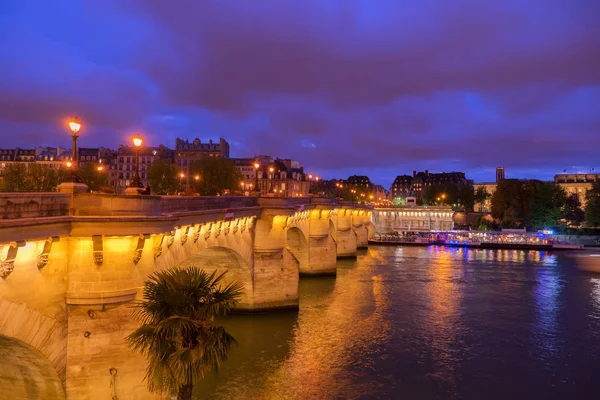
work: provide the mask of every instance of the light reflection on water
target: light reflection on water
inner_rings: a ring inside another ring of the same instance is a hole
[[[598,392],[598,384],[593,377],[600,357],[600,277],[577,272],[568,257],[545,252],[514,250],[494,250],[430,247],[381,247],[362,252],[356,260],[339,261],[337,277],[302,278],[300,285],[300,311],[271,314],[230,316],[223,321],[240,343],[217,374],[210,375],[196,390],[196,399],[340,399],[393,398],[424,399],[471,398],[475,399],[590,398],[588,393]]]

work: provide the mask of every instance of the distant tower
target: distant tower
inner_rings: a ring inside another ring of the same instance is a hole
[[[505,179],[505,172],[504,167],[497,167],[496,170],[496,183],[498,183]]]

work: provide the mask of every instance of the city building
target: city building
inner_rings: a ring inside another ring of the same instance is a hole
[[[414,196],[412,187],[413,177],[406,175],[398,175],[395,179],[390,189],[390,194],[391,200],[398,198],[405,198],[409,196]]]
[[[244,182],[252,186],[256,191],[256,184],[258,184],[258,189],[263,196],[300,197],[308,195],[311,187],[311,183],[307,178],[299,162],[291,159],[275,159],[273,162],[268,164],[259,162],[260,166],[257,172],[258,176],[255,182],[249,181]],[[264,158],[260,160],[266,161]]]
[[[346,185],[359,188],[363,188],[367,190],[372,189],[373,185],[368,176],[364,176],[352,175],[346,180],[342,181],[343,184]]]
[[[229,148],[229,144],[225,139],[220,138],[218,143],[213,143],[212,139],[207,143],[202,143],[199,138],[194,139],[191,143],[187,140],[177,138],[175,143],[174,156],[175,154],[174,161],[180,171],[184,173],[187,177],[189,173],[191,164],[205,157],[220,157],[229,158],[230,153]]]
[[[7,166],[14,163],[24,163],[27,167],[30,163],[34,162],[41,165],[46,165],[55,170],[66,167],[66,162],[71,160],[71,150],[58,147],[43,147],[39,146],[34,149],[22,149],[18,148],[12,149],[0,149],[0,178],[4,173],[4,171]]]
[[[128,146],[120,146],[116,153],[116,157],[111,160],[108,177],[109,185],[114,187],[116,193],[123,193],[130,185],[135,172],[136,154],[136,148]],[[162,144],[158,147],[141,147],[139,150],[139,174],[143,186],[149,185],[147,172],[151,164],[160,159],[169,163],[173,163],[173,150],[169,149]]]
[[[83,168],[87,163],[97,164],[110,165],[112,161],[116,158],[117,152],[113,150],[103,147],[94,148],[90,148],[78,147],[78,159],[79,168]]]
[[[585,196],[587,191],[591,188],[593,183],[600,180],[600,173],[593,173],[593,169],[588,173],[563,173],[555,175],[554,182],[560,186],[566,191],[567,195],[577,194],[582,206],[585,206]]]
[[[491,197],[496,190],[498,183],[505,179],[505,172],[504,167],[496,167],[496,182],[487,182],[477,183],[473,185],[475,191],[482,187],[490,196],[482,203],[475,204],[475,211],[482,212],[491,212]]]
[[[447,184],[454,185],[462,185],[468,183],[464,172],[451,172],[447,173],[443,172],[439,173],[430,173],[427,169],[423,172],[419,172],[413,171],[412,177],[408,175],[400,175],[396,177],[390,189],[390,195],[392,199],[400,197],[414,196],[418,199],[422,198],[423,194],[427,188],[436,185]]]

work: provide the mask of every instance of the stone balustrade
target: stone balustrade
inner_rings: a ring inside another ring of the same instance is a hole
[[[70,194],[44,192],[34,193],[18,193],[0,193],[0,219],[15,219],[62,216],[68,215]]]

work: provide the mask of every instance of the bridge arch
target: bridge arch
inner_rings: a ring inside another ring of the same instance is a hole
[[[239,300],[237,307],[242,308],[250,308],[253,304],[253,295],[254,289],[252,271],[252,266],[238,253],[230,248],[218,246],[204,248],[194,252],[183,261],[179,266],[186,267],[191,266],[198,267],[210,273],[214,271],[218,273],[227,272],[224,278],[224,283],[227,284],[235,280],[241,282],[244,288],[243,292]]]
[[[300,228],[296,227],[290,227],[286,232],[286,242],[288,249],[294,257],[298,262],[299,266],[299,272],[302,273],[306,272],[310,272],[309,259],[309,249],[308,242],[304,234]]]
[[[64,400],[65,396],[63,385],[56,371],[49,361],[41,352],[19,340],[2,335],[0,335],[0,359],[2,363],[0,370],[0,398],[4,399],[21,400],[37,399],[42,400]]]

